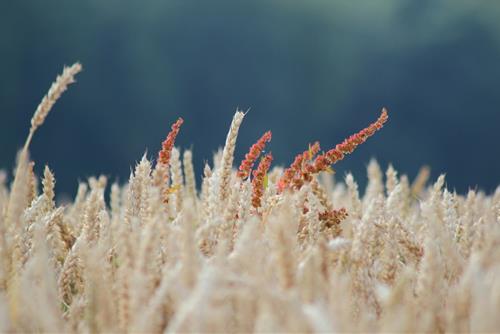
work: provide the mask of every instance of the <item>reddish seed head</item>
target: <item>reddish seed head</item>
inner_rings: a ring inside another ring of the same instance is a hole
[[[378,130],[382,128],[384,124],[388,119],[387,111],[384,107],[381,114],[377,120],[364,129],[355,134],[350,136],[341,143],[336,146],[322,155],[318,156],[314,162],[314,173],[318,173],[327,169],[331,165],[344,158],[345,154],[351,154],[357,147],[357,146],[363,143]]]
[[[345,208],[342,208],[338,210],[327,210],[319,214],[319,219],[324,222],[326,227],[331,227],[337,225],[338,225],[346,218],[347,218],[348,214]]]
[[[299,189],[306,182],[311,180],[313,175],[323,171],[328,171],[331,165],[344,158],[345,155],[353,152],[359,145],[363,143],[378,130],[382,128],[384,124],[388,119],[387,111],[384,107],[377,121],[355,134],[350,136],[341,143],[325,153],[318,155],[312,163],[310,161],[319,151],[319,142],[312,145],[309,150],[302,153],[297,156],[291,166],[285,170],[278,183],[278,191],[281,192],[289,186]]]
[[[183,123],[184,122],[182,118],[178,118],[178,120],[171,126],[171,130],[167,136],[166,140],[162,143],[162,148],[159,153],[158,158],[158,162],[162,164],[168,165],[168,164],[170,160],[171,152],[175,142],[175,140],[180,130],[180,128]]]
[[[319,152],[320,148],[319,142],[315,142],[314,144],[309,146],[309,149],[300,154],[297,155],[294,160],[290,167],[285,170],[282,176],[278,182],[278,192],[282,192],[286,188],[291,185],[297,188],[301,187],[303,183],[302,176],[303,178],[304,171],[309,165],[309,161],[313,159],[315,155]]]
[[[256,170],[253,171],[252,188],[253,191],[252,196],[252,207],[257,208],[261,206],[261,199],[263,195],[264,191],[264,180],[273,160],[273,157],[271,153],[269,153],[262,158]]]
[[[271,141],[272,137],[271,131],[267,131],[267,132],[263,134],[261,138],[253,145],[251,147],[249,151],[245,156],[245,159],[241,162],[237,176],[243,179],[247,178],[250,174],[255,162],[258,158],[265,147],[266,143]]]

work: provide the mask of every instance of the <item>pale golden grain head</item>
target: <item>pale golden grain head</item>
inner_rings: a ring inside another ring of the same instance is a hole
[[[240,126],[246,113],[237,110],[234,116],[228,133],[226,138],[226,142],[223,151],[220,166],[220,172],[219,170],[220,177],[219,190],[220,196],[219,200],[224,201],[227,197],[230,178],[230,173],[232,168],[234,157],[234,153],[236,145],[236,142]]]
[[[38,106],[31,120],[31,126],[28,138],[25,145],[27,148],[36,129],[43,124],[53,106],[60,97],[67,89],[69,85],[75,82],[75,77],[82,69],[82,65],[78,62],[69,67],[64,67],[63,71],[52,84],[49,90]]]

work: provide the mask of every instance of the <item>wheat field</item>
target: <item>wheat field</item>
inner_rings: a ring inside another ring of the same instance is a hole
[[[334,177],[332,166],[382,128],[389,116],[385,108],[373,123],[327,151],[321,151],[319,143],[312,143],[286,168],[272,167],[272,153],[263,153],[272,138],[271,131],[263,133],[238,166],[233,160],[238,132],[247,114],[236,111],[223,147],[204,168],[202,184],[197,187],[191,151],[175,147],[175,138],[182,134],[182,117],[174,122],[156,159],[142,158],[131,174],[128,183],[108,185],[106,177],[99,176],[80,183],[74,201],[61,205],[55,202],[56,178],[47,165],[41,178],[34,174],[29,155],[29,146],[37,129],[44,123],[54,103],[75,79],[82,66],[78,63],[63,70],[35,111],[26,143],[18,156],[15,174],[9,186],[7,173],[0,173],[0,332],[131,332],[154,333],[201,332],[224,333],[275,332],[499,332],[500,327],[500,188],[492,195],[472,190],[463,195],[447,190],[444,175],[429,181],[429,170],[423,167],[414,181],[388,165],[385,174],[375,160],[367,167],[368,185],[361,193],[353,176],[349,174],[342,180]],[[104,195],[110,187],[109,201]]]

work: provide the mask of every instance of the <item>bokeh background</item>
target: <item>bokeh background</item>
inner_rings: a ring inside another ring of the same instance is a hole
[[[320,140],[325,150],[374,120],[384,105],[389,109],[391,118],[386,128],[336,167],[339,178],[350,170],[363,184],[368,160],[375,156],[385,168],[391,161],[397,169],[413,177],[424,163],[432,166],[433,178],[445,171],[449,188],[465,191],[470,187],[492,191],[500,181],[500,130],[500,1],[419,0],[313,1],[127,1],[121,0],[45,1],[0,1],[0,168],[11,169],[18,149],[22,146],[32,113],[63,65],[81,61],[85,71],[56,105],[48,120],[35,136],[31,151],[39,172],[47,162],[55,172],[59,190],[74,194],[78,181],[100,172],[122,181],[127,180],[131,167],[145,153],[154,158],[172,122],[180,115],[186,120],[177,143],[183,147],[193,147],[198,172],[216,149],[223,144],[233,114],[237,107],[250,110],[241,128],[238,144],[236,162],[240,160],[251,144],[266,130],[273,130],[272,151],[278,164],[287,164],[312,141]]]

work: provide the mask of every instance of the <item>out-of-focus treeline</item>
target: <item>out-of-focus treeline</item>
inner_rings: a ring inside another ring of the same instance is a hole
[[[198,175],[203,164],[224,141],[235,108],[249,110],[238,137],[237,162],[263,131],[273,130],[273,140],[269,147],[277,164],[287,164],[312,141],[320,140],[323,148],[327,149],[375,119],[383,105],[389,109],[391,119],[384,129],[346,160],[335,166],[340,178],[350,169],[361,180],[368,160],[375,156],[383,166],[390,162],[413,177],[422,164],[431,164],[434,176],[446,171],[449,186],[463,192],[469,186],[492,191],[500,181],[500,157],[497,146],[500,142],[500,2],[490,0],[460,1],[401,0],[331,1],[101,1],[0,1],[0,168],[10,169],[28,131],[30,117],[62,66],[81,61],[85,69],[58,103],[34,139],[31,153],[39,172],[47,162],[56,174],[59,190],[74,193],[78,179],[100,173],[126,180],[131,167],[147,151],[148,156],[154,157],[172,122],[181,115],[185,120],[177,144],[193,149]]]

